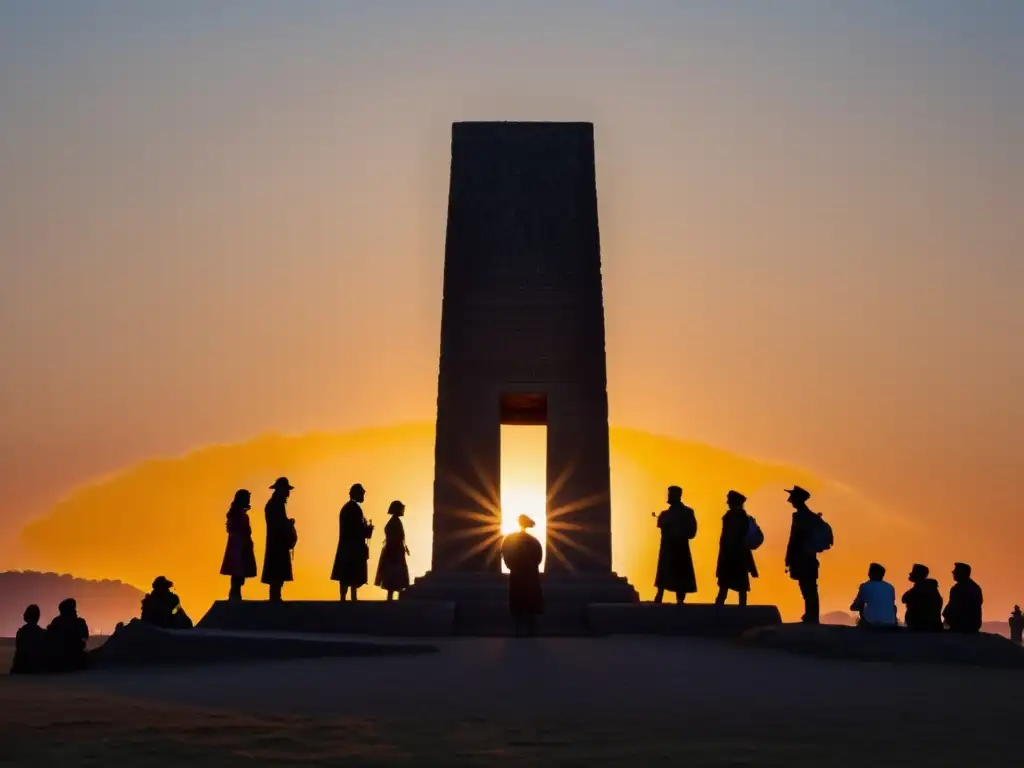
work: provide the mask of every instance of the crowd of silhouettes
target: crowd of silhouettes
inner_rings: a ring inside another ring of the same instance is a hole
[[[349,498],[339,511],[339,534],[330,578],[339,583],[339,597],[342,602],[358,600],[358,589],[369,582],[369,542],[375,530],[374,524],[366,518],[361,505],[365,502],[366,490],[359,482],[349,489]],[[288,516],[286,505],[294,488],[286,477],[280,477],[270,486],[271,494],[265,506],[266,541],[261,580],[269,589],[269,600],[281,602],[284,584],[293,580],[292,560],[298,537],[295,520]],[[250,520],[251,494],[246,488],[235,491],[226,519],[227,542],[219,573],[230,578],[229,601],[242,600],[242,590],[246,580],[258,574]],[[385,590],[389,601],[411,585],[407,558],[409,553],[402,521],[406,505],[395,499],[388,508],[389,520],[384,529],[385,539],[373,584]]]

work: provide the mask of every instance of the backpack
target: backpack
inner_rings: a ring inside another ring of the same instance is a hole
[[[745,545],[752,551],[758,549],[764,542],[764,535],[754,517],[748,515],[748,526],[745,538]]]
[[[816,513],[813,524],[808,536],[808,546],[813,553],[818,554],[831,549],[834,543],[833,531],[829,523],[825,521],[820,513]]]

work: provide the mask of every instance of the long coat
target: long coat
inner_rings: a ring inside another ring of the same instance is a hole
[[[331,579],[349,587],[360,587],[368,583],[368,565],[369,551],[367,543],[371,530],[363,515],[362,509],[358,503],[350,499],[342,507],[339,514],[339,539],[331,575]]]
[[[690,540],[696,536],[697,524],[694,510],[683,504],[674,504],[658,516],[658,526],[661,531],[661,537],[655,582],[657,589],[683,594],[697,592],[696,580],[690,545]]]
[[[270,585],[293,581],[291,553],[295,543],[294,534],[294,522],[286,515],[286,501],[275,494],[268,501],[265,507],[265,516],[267,531],[265,554],[261,579],[262,583]]]
[[[750,577],[757,577],[758,575],[752,552],[747,544],[747,536],[750,520],[744,509],[730,509],[723,516],[719,551],[716,570],[716,576],[720,588],[743,592],[750,591]]]
[[[516,617],[537,615],[543,612],[543,595],[539,569],[543,556],[543,550],[538,540],[528,533],[522,531],[507,535],[502,544],[501,555],[510,572],[509,577],[509,605],[511,615]]]
[[[816,581],[819,573],[819,562],[816,554],[810,546],[810,539],[816,523],[816,515],[806,507],[793,512],[790,536],[788,541],[785,559],[785,564],[789,571],[789,576],[793,579],[799,581]]]
[[[379,587],[388,591],[402,591],[410,585],[410,578],[406,555],[406,548],[404,527],[401,518],[396,515],[389,520],[384,529],[385,540],[378,564],[374,584]]]
[[[233,511],[228,512],[227,521],[228,539],[220,571],[221,575],[236,577],[250,578],[257,576],[257,566],[254,549],[250,520],[247,512],[243,510]]]

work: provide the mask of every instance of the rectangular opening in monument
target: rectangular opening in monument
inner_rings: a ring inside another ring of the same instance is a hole
[[[546,425],[502,424],[501,431],[500,499],[502,516],[502,534],[518,531],[518,517],[522,514],[528,515],[537,525],[529,532],[537,537],[545,551],[545,558],[540,566],[543,571],[546,558],[547,433]],[[508,573],[503,562],[501,571]]]

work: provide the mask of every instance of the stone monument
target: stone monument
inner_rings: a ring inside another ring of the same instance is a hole
[[[637,601],[636,591],[611,571],[609,439],[604,320],[593,132],[591,123],[465,122],[454,124],[445,255],[435,455],[432,570],[402,597],[409,599],[450,596],[500,587],[500,437],[502,424],[543,425],[547,431],[547,589],[569,586],[583,598],[604,602]]]

